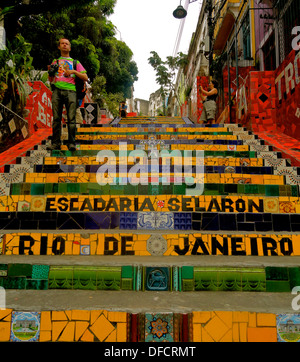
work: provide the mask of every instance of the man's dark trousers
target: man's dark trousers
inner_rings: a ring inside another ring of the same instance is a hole
[[[67,115],[68,137],[68,145],[75,145],[76,121],[77,97],[75,91],[68,90],[64,90],[57,88],[55,88],[52,94],[52,101],[53,123],[53,128],[52,145],[58,146],[61,145],[61,127],[63,107],[65,104]]]

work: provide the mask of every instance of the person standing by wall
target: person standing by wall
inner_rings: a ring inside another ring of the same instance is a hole
[[[88,77],[84,68],[79,61],[77,62],[76,69],[74,69],[74,60],[70,57],[71,45],[69,40],[63,38],[59,40],[58,48],[61,53],[61,57],[53,61],[48,71],[49,75],[49,80],[52,85],[52,101],[53,123],[53,127],[52,144],[46,148],[49,150],[60,149],[61,145],[61,126],[63,107],[65,104],[67,115],[68,139],[67,146],[70,151],[75,151],[76,149],[75,145],[76,123],[76,110],[78,105],[76,92],[75,79],[77,77],[84,81],[88,81]]]
[[[212,124],[216,123],[215,122],[216,112],[217,109],[216,100],[218,96],[218,85],[217,81],[213,80],[209,83],[209,89],[210,90],[206,91],[200,85],[200,94],[203,104],[203,110],[200,119],[203,123]]]
[[[125,118],[127,117],[127,107],[125,101],[122,101],[119,107],[119,111],[120,117]]]

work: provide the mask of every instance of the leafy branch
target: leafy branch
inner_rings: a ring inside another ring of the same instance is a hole
[[[175,83],[174,85],[175,80],[176,70],[182,67],[182,68],[186,66],[187,62],[187,55],[181,52],[180,51],[176,57],[168,56],[164,62],[159,55],[154,51],[150,51],[151,56],[148,60],[149,64],[153,67],[156,73],[156,81],[160,87],[160,92],[162,97],[164,110],[163,111],[165,116],[166,112],[165,105],[166,96],[173,91],[178,101],[178,96],[175,91]]]

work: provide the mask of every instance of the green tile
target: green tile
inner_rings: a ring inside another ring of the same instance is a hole
[[[279,196],[279,185],[265,185],[265,195],[268,196]]]
[[[267,280],[266,283],[266,292],[290,292],[290,290],[291,290],[289,281],[273,280]]]
[[[47,290],[48,288],[48,280],[40,279],[26,279],[26,289],[29,290]]]
[[[122,278],[121,285],[121,289],[124,290],[133,290],[133,280],[131,279],[126,278]]]
[[[32,265],[32,279],[48,279],[50,267],[49,265]]]
[[[181,271],[182,275],[182,279],[194,279],[194,267],[192,266],[182,266]]]
[[[73,289],[97,290],[96,283],[96,270],[91,267],[85,267],[87,268],[81,267],[75,267],[73,271]]]
[[[300,268],[296,267],[290,267],[292,268],[288,268],[288,272],[290,285],[290,289],[292,289],[296,286],[299,286],[300,284]]]
[[[19,276],[19,277],[23,276],[26,277],[31,277],[32,273],[32,265],[30,264],[8,264],[8,274],[6,274],[10,277],[15,277]]]
[[[7,276],[8,264],[0,264],[0,277]]]
[[[47,183],[45,184],[44,193],[47,194],[52,193],[53,191],[53,184],[51,183]]]
[[[118,290],[120,289],[121,281],[121,267],[99,267],[99,268],[96,273],[97,275],[97,289],[100,290]]]
[[[68,184],[64,183],[59,183],[58,186],[58,193],[63,194],[67,193],[68,192],[67,190]]]
[[[242,291],[247,291],[262,292],[266,291],[266,281],[265,270],[263,269],[247,269],[249,270],[244,270],[241,274],[241,281]]]
[[[194,280],[188,279],[182,279],[182,291],[186,292],[190,291],[194,291]]]
[[[259,191],[258,186],[259,185],[248,184],[243,185],[245,186],[245,193],[248,194],[258,194]]]
[[[5,289],[25,289],[26,285],[26,277],[2,277],[4,278],[0,278],[0,285]]]
[[[132,278],[133,276],[133,267],[131,266],[122,266],[121,269],[121,276],[122,280],[124,278]]]
[[[31,195],[44,195],[44,192],[45,184],[31,184]]]
[[[80,192],[80,184],[76,183],[68,183],[66,184],[67,186],[67,192],[70,193],[74,193],[79,194]]]
[[[287,280],[289,279],[288,274],[288,268],[286,267],[267,267],[265,268],[266,276],[266,280]]]
[[[20,195],[21,191],[21,184],[11,184],[10,195]]]
[[[49,289],[72,289],[73,285],[73,267],[64,267],[66,266],[58,267],[54,266],[54,267],[51,266],[50,268],[48,281],[49,279]]]

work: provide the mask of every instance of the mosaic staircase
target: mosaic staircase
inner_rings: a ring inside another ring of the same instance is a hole
[[[192,124],[188,118],[140,118],[114,119],[110,125],[80,125],[77,129],[77,151],[71,152],[63,145],[61,150],[46,151],[49,140],[42,141],[13,163],[4,166],[0,175],[0,217],[1,239],[0,285],[6,293],[6,309],[0,310],[0,340],[73,341],[147,341],[197,342],[202,341],[271,341],[284,340],[282,329],[286,318],[293,319],[292,290],[300,284],[300,232],[299,170],[256,136],[237,124],[205,126]],[[24,319],[36,327],[24,334],[17,328],[25,325]],[[191,177],[204,187],[197,193]],[[107,184],[99,186],[99,168]],[[132,178],[138,168],[139,172],[135,185]],[[173,153],[174,157],[161,157]]]

